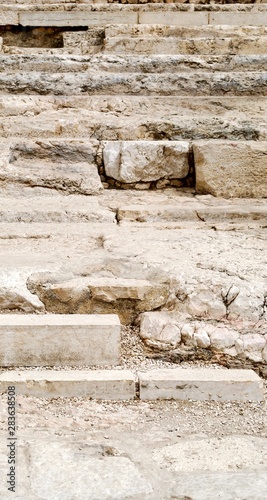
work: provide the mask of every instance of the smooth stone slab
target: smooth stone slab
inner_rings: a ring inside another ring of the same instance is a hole
[[[146,373],[139,372],[138,375],[140,382],[140,399],[146,399],[150,400],[159,399],[203,400],[230,401],[259,401],[263,399],[263,382],[257,374],[251,370],[240,370],[208,369],[201,368],[183,369],[180,368],[176,369],[166,369],[152,370]]]
[[[139,24],[155,24],[187,26],[192,26],[209,24],[209,13],[207,12],[162,12],[164,11],[157,12],[140,12],[138,20]]]
[[[39,442],[39,446],[35,445],[30,445],[31,467],[30,475],[32,492],[39,498],[46,500],[78,500],[125,500],[129,498],[144,498],[146,494],[152,494],[152,487],[139,471],[132,461],[124,456],[113,456],[105,455],[105,448],[98,445],[91,445],[83,441],[71,442],[70,440],[63,442],[48,442],[46,438],[45,442]]]
[[[49,398],[64,397],[88,397],[92,399],[111,400],[125,400],[134,399],[135,395],[135,377],[133,373],[127,370],[100,370],[82,371],[66,370],[62,371],[48,370],[39,371],[31,370],[23,371],[8,371],[0,374],[0,393],[2,394],[7,391],[8,386],[13,385],[16,387],[16,393],[28,396]]]
[[[23,315],[5,314],[0,316],[0,366],[57,366],[68,365],[72,366],[101,365],[116,365],[119,361],[120,327],[120,322],[117,315],[77,315],[73,314],[67,315],[62,314],[44,315]]]
[[[193,144],[194,157],[196,177],[196,188],[198,192],[210,194],[227,198],[236,197],[254,198],[267,197],[267,142],[245,141],[200,141]]]
[[[19,23],[23,26],[51,26],[56,27],[65,26],[63,27],[72,26],[103,26],[116,23],[127,24],[136,24],[138,21],[138,12],[131,11],[125,12],[116,11],[112,12],[76,11],[38,11],[19,12]]]
[[[267,23],[267,12],[226,12],[220,11],[222,12],[218,12],[210,13],[209,24],[214,25],[235,25],[240,26],[244,25],[265,26]]]

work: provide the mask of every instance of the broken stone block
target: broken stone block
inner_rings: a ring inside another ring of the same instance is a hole
[[[189,172],[188,154],[189,152],[189,143],[185,141],[142,141],[114,141],[106,142],[103,153],[104,164],[106,175],[119,181],[125,183],[146,182],[157,181],[160,179],[177,179],[186,177]]]

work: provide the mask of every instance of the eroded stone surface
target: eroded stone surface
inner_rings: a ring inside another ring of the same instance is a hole
[[[259,143],[241,142],[236,143],[218,142],[202,142],[193,144],[194,152],[196,175],[196,187],[199,192],[206,193],[210,193],[216,196],[231,197],[266,197],[267,193],[267,177],[266,142]]]
[[[167,178],[177,179],[186,177],[189,171],[188,155],[189,151],[189,145],[187,142],[151,141],[134,141],[122,142],[117,141],[108,143],[104,146],[103,155],[106,175],[122,182],[129,183],[154,181]]]

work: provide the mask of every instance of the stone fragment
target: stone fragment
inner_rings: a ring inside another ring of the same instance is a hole
[[[203,348],[207,348],[210,346],[211,342],[210,343],[210,338],[205,328],[198,328],[198,329],[194,334],[194,339],[198,347]]]
[[[10,310],[21,311],[27,313],[39,312],[44,311],[44,306],[37,296],[31,293],[26,286],[26,282],[28,275],[28,271],[13,269],[5,270],[0,272],[0,311]]]
[[[218,326],[220,327],[215,327],[213,331],[210,336],[211,345],[213,349],[224,351],[226,349],[228,349],[234,346],[236,342],[240,335],[237,331],[229,329],[229,328]]]
[[[257,142],[249,141],[245,142],[239,141],[232,142],[228,141],[201,141],[194,143],[193,148],[194,152],[196,179],[196,189],[202,193],[210,193],[214,195],[228,198],[235,197],[267,197],[267,158],[266,154],[267,142]]]
[[[233,370],[198,368],[189,368],[185,369],[180,368],[176,369],[166,369],[152,370],[146,373],[138,372],[140,383],[140,398],[149,400],[160,399],[202,400],[233,401],[259,401],[263,399],[263,382],[257,374],[251,370]]]
[[[247,357],[253,361],[257,362],[261,362],[262,360],[262,355],[263,351],[266,346],[266,341],[263,335],[261,335],[256,333],[252,333],[250,334],[246,334],[243,336],[244,352]]]
[[[26,396],[46,398],[55,398],[62,397],[66,398],[81,397],[86,397],[94,399],[109,400],[127,400],[135,398],[135,378],[134,374],[127,370],[93,370],[89,371],[81,370],[65,370],[58,371],[52,370],[38,371],[25,370],[27,371],[7,371],[0,374],[0,394],[5,393],[9,385],[16,385],[16,394],[21,394]]]
[[[174,317],[173,317],[167,313],[161,312],[145,312],[140,315],[140,336],[148,345],[158,347],[164,349],[172,347],[176,347],[181,341],[181,334],[180,330]]]
[[[5,314],[0,316],[0,366],[62,366],[115,365],[119,363],[120,339],[120,321],[116,315],[55,315],[19,315]]]
[[[188,313],[193,317],[209,317],[213,319],[219,320],[225,317],[226,313],[226,308],[221,297],[220,297],[212,290],[208,288],[201,286],[195,291],[188,295],[186,304]]]
[[[189,171],[188,155],[189,151],[189,143],[184,141],[141,141],[111,141],[106,143],[104,147],[103,156],[106,175],[124,183],[132,183],[141,181],[145,182],[156,181],[160,179],[181,178],[186,177]]]
[[[181,331],[182,342],[186,345],[189,346],[193,346],[194,344],[194,330],[195,332],[194,326],[188,323],[187,323],[182,326]]]

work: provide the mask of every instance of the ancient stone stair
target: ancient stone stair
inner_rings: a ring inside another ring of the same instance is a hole
[[[1,314],[3,366],[64,366],[65,370],[6,372],[0,376],[1,391],[13,380],[25,394],[60,396],[84,395],[106,399],[124,399],[136,397],[136,383],[143,398],[172,397],[261,398],[262,385],[253,375],[241,374],[232,396],[223,388],[232,378],[214,381],[214,393],[207,378],[199,376],[200,392],[175,391],[174,385],[186,387],[182,372],[153,373],[149,376],[117,370],[87,370],[90,365],[118,367],[120,341],[116,313],[123,324],[133,324],[140,314],[156,314],[152,322],[141,326],[141,336],[147,344],[169,349],[176,334],[175,347],[183,359],[182,351],[214,351],[225,357],[231,367],[231,358],[266,373],[266,284],[262,259],[267,209],[263,199],[266,195],[266,71],[267,7],[266,3],[216,4],[133,4],[77,2],[6,1],[0,8],[1,37],[0,51],[0,180],[2,191],[0,203],[1,256],[0,279],[2,286],[0,301],[2,313],[14,311],[37,314],[33,316]],[[205,324],[196,324],[192,335],[188,333],[193,321],[205,321],[217,328],[224,328],[225,342],[211,341],[211,330],[204,336]],[[175,310],[183,324],[165,317],[162,310]],[[246,247],[253,237],[254,255]],[[36,358],[40,335],[44,343]],[[81,331],[83,322],[88,322],[86,335]],[[107,321],[106,339],[101,321]],[[107,360],[106,348],[114,354]],[[195,257],[199,243],[201,258]],[[94,333],[90,325],[99,322]],[[153,324],[161,325],[159,333]]]

